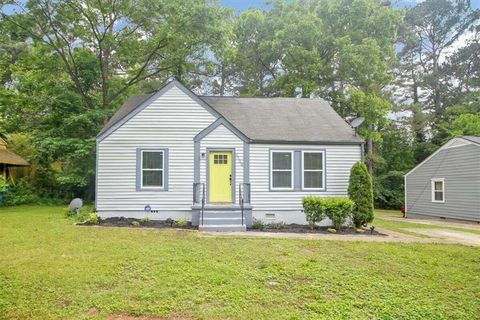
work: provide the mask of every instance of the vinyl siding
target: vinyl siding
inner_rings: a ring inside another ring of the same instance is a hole
[[[144,206],[148,204],[155,210],[191,210],[193,193],[192,188],[194,177],[194,136],[216,120],[214,116],[179,89],[174,86],[155,101],[137,114],[98,144],[97,193],[96,199],[98,211],[143,211]],[[169,153],[168,182],[168,191],[136,191],[136,148],[167,148]]]
[[[350,170],[353,164],[361,159],[361,145],[290,145],[268,144],[250,144],[250,172],[251,194],[253,210],[266,211],[297,211],[301,214],[303,197],[311,195],[325,197],[336,197],[347,196],[347,192]],[[269,186],[270,180],[270,150],[324,150],[326,159],[326,191],[271,191]]]
[[[406,176],[406,198],[407,214],[423,215],[428,216],[452,218],[466,220],[480,221],[480,147],[472,144],[461,146],[455,146],[440,151],[428,160]],[[445,203],[433,203],[431,200],[431,178],[444,178],[445,198]]]
[[[200,159],[200,182],[207,183],[207,156],[208,158],[207,149],[234,149],[235,159],[235,169],[234,176],[235,174],[234,195],[233,203],[237,197],[238,188],[237,188],[238,184],[243,182],[243,166],[244,162],[243,141],[227,128],[224,125],[220,125],[200,141],[200,153],[205,155],[205,157]]]

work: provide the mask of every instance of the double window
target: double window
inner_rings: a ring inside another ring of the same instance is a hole
[[[445,202],[445,196],[444,179],[442,178],[435,178],[431,180],[432,196],[432,202],[436,202],[443,203]]]
[[[321,191],[325,190],[325,162],[324,151],[310,150],[296,151],[282,150],[271,151],[270,172],[270,188],[273,190],[314,190]]]
[[[165,150],[141,150],[140,155],[141,153],[140,165],[141,163],[140,174],[140,185],[142,189],[163,189],[165,185]]]

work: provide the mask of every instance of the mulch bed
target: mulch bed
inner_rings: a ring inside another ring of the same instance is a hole
[[[256,232],[262,232],[285,233],[301,233],[308,234],[306,233],[319,234],[325,234],[348,235],[371,236],[387,236],[386,234],[379,232],[375,230],[370,230],[369,228],[362,233],[357,233],[354,228],[344,228],[339,230],[335,233],[331,233],[328,231],[329,227],[316,227],[312,230],[309,225],[291,224],[286,224],[282,229],[276,228],[272,228],[267,226],[261,229],[253,229],[251,228],[247,231]]]
[[[160,220],[156,220],[142,221],[142,219],[129,218],[121,217],[109,217],[111,218],[100,219],[98,224],[95,224],[99,226],[114,227],[131,227],[136,228],[134,227],[153,228],[170,228],[193,229],[199,229],[196,227],[192,226],[191,222],[187,222],[187,226],[183,227],[180,227],[170,221]],[[87,222],[82,223],[78,223],[78,225],[93,225]],[[139,223],[138,227],[133,224],[135,221]]]
[[[333,233],[328,232],[328,227],[316,227],[312,230],[309,225],[291,224],[287,224],[280,228],[273,228],[267,225],[260,229],[249,228],[248,232],[262,232],[285,233],[321,234],[351,235],[374,236],[388,236],[375,230],[366,229],[364,233],[358,233],[352,228],[345,228]],[[109,217],[111,218],[100,219],[97,225],[99,226],[114,227],[127,227],[136,228],[141,227],[146,228],[171,229],[175,228],[176,229],[180,228],[172,221],[160,220],[155,220],[143,221],[140,219],[120,217]],[[191,222],[187,222],[187,226],[180,229],[198,230],[198,227],[192,226]],[[77,225],[87,226],[92,224],[88,222],[81,223]],[[138,227],[133,224],[135,221],[139,223]]]

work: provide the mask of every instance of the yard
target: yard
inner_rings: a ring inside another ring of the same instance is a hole
[[[41,319],[90,318],[133,319],[138,315],[145,315],[149,319],[225,319],[293,319],[297,318],[354,319],[471,319],[478,318],[480,313],[480,251],[478,247],[438,244],[327,241],[317,240],[228,238],[202,237],[195,232],[187,231],[73,226],[73,220],[64,217],[65,208],[56,206],[0,208],[0,319]],[[380,212],[380,218],[375,221],[376,225],[402,232],[401,223],[380,219],[389,212]]]

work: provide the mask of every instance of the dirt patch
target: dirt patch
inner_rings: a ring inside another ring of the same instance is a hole
[[[129,218],[121,217],[109,217],[111,218],[99,219],[98,226],[117,227],[128,227],[157,228],[170,228],[168,229],[176,228],[180,228],[175,221],[171,220],[150,220],[146,221],[142,219]],[[192,222],[187,222],[187,225],[184,227],[180,227],[183,229],[197,229],[197,227],[192,226]],[[87,222],[85,223],[78,223],[78,225],[93,225]]]
[[[186,314],[177,313],[173,313],[173,314],[166,316],[163,317],[154,315],[144,315],[122,314],[117,314],[111,315],[106,318],[108,320],[189,320],[196,319]]]
[[[99,315],[99,310],[97,308],[93,307],[91,308],[84,314],[88,317],[95,317]]]
[[[341,230],[337,230],[337,232],[332,233],[328,231],[329,227],[315,227],[313,230],[309,225],[292,224],[288,224],[283,226],[280,228],[272,228],[266,227],[262,229],[248,229],[248,232],[258,232],[281,233],[290,233],[313,234],[324,234],[347,235],[370,236],[387,236],[387,235],[376,230],[368,228],[363,231],[365,232],[358,232],[353,228],[342,228]]]
[[[412,232],[421,234],[426,235],[434,239],[438,239],[442,241],[442,242],[463,244],[466,245],[480,246],[480,235],[466,232],[446,229],[428,229],[414,228],[410,228],[405,230],[407,230]]]

